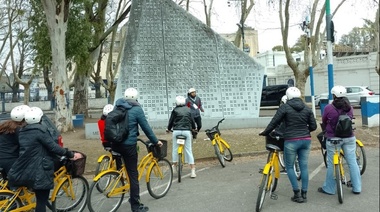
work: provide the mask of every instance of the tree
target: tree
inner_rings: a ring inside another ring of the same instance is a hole
[[[240,16],[239,29],[237,30],[234,42],[235,47],[239,47],[242,39],[242,36],[244,36],[244,26],[247,19],[254,5],[255,5],[254,0],[249,0],[249,4],[248,5],[248,0],[242,0],[236,2],[239,7],[240,5]]]
[[[304,97],[305,87],[306,81],[309,74],[308,64],[306,61],[298,62],[293,58],[291,50],[288,43],[289,27],[289,22],[290,16],[289,12],[290,8],[290,0],[279,0],[279,16],[283,41],[283,45],[286,56],[288,66],[292,69],[296,80],[296,84],[302,93],[302,97]],[[322,7],[320,7],[319,0],[315,0],[311,8],[310,13],[310,22],[309,26],[310,34],[310,41],[309,39],[311,50],[312,66],[314,67],[318,64],[319,60],[319,56],[322,44],[323,38],[322,40],[324,29],[321,35],[321,26],[322,22],[325,12],[325,2]],[[304,58],[309,58],[309,53],[307,45],[304,45]],[[335,10],[332,14],[333,17],[340,7],[346,0],[341,0],[341,1]],[[317,11],[320,11],[318,17],[317,15]],[[309,42],[304,42],[306,44]]]
[[[52,63],[51,68],[53,76],[53,82],[54,86],[53,91],[56,103],[55,120],[56,125],[59,131],[65,132],[72,128],[72,124],[71,111],[69,101],[69,94],[68,79],[66,71],[66,35],[69,16],[70,5],[71,1],[69,0],[58,0],[54,1],[48,0],[41,0],[46,17],[51,47],[51,51]]]

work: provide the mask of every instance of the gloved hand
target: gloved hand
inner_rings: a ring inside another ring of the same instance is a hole
[[[263,131],[259,133],[259,136],[267,136],[269,134],[265,133],[265,131]]]

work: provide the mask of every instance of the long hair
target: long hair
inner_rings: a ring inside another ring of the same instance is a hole
[[[351,105],[349,101],[346,97],[335,97],[335,94],[334,97],[334,101],[332,103],[336,108],[341,109],[346,112],[350,111],[351,107]]]
[[[19,122],[11,120],[7,120],[0,124],[0,134],[10,134],[15,133],[17,129],[22,127],[26,125],[26,122],[24,121]]]

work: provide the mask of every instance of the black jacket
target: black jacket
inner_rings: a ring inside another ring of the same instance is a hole
[[[295,99],[288,100],[287,103],[280,106],[276,113],[267,127],[261,134],[267,135],[274,129],[284,120],[285,128],[283,135],[284,139],[287,140],[305,137],[311,136],[309,132],[316,130],[317,126],[313,113],[310,108],[305,105],[302,100],[298,98],[293,98]]]
[[[11,133],[7,134],[3,133],[4,134],[0,134],[0,167],[2,167],[6,174],[7,173],[8,173],[10,169],[13,164],[17,159],[19,156],[19,146],[18,135],[19,129],[16,129],[15,133]]]
[[[184,105],[185,106],[176,106],[173,110],[170,117],[167,129],[170,130],[173,128],[173,130],[191,130],[196,128],[195,122],[191,113],[191,109]]]
[[[20,148],[19,157],[13,165],[8,175],[9,183],[12,186],[27,186],[34,189],[52,189],[54,186],[53,180],[54,176],[54,163],[53,158],[57,155],[61,156],[65,155],[71,158],[75,155],[72,152],[60,147],[54,140],[54,139],[50,134],[46,126],[39,124],[29,124],[20,130],[19,135],[19,140]]]

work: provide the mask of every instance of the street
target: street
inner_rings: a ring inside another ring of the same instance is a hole
[[[255,211],[258,188],[261,177],[259,169],[263,167],[266,161],[266,155],[241,158],[235,157],[232,163],[228,163],[223,169],[217,161],[207,162],[197,164],[197,176],[194,180],[189,177],[190,170],[189,166],[184,168],[185,177],[179,184],[175,174],[171,189],[166,196],[160,199],[155,199],[150,196],[146,190],[145,182],[140,182],[141,190],[141,197],[142,203],[146,204],[152,212],[168,212],[219,211],[223,212],[232,211]],[[309,179],[308,202],[302,204],[291,202],[290,198],[293,194],[287,175],[281,175],[276,192],[278,199],[274,200],[267,196],[264,203],[262,211],[358,211],[362,210],[379,212],[379,149],[375,147],[366,147],[367,161],[367,168],[362,178],[363,185],[361,195],[355,195],[351,193],[351,188],[344,187],[344,204],[339,204],[337,195],[327,195],[317,192],[317,188],[321,186],[324,180],[326,171],[320,151],[316,150],[311,152],[309,160]],[[124,202],[118,211],[130,211],[130,206],[126,197]]]

